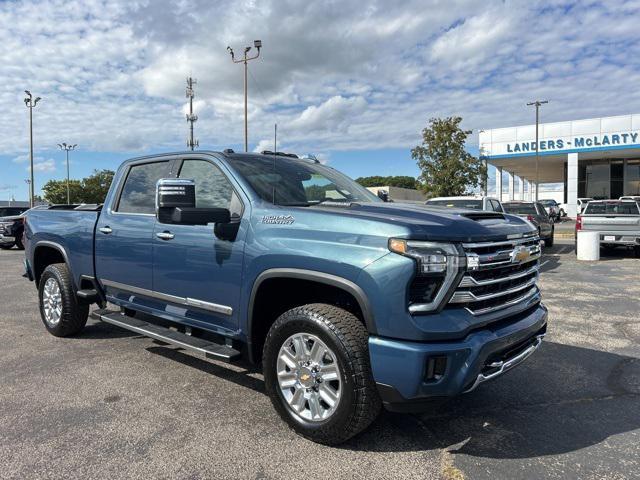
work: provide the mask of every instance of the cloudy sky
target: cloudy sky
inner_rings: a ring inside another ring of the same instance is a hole
[[[544,122],[640,112],[639,1],[457,1],[449,0],[385,1],[213,1],[63,0],[57,1],[4,1],[0,2],[0,198],[27,199],[28,155],[28,113],[23,102],[25,88],[43,98],[34,111],[36,189],[49,179],[65,177],[64,156],[55,146],[62,141],[79,144],[71,163],[72,178],[85,176],[95,168],[116,168],[122,159],[150,152],[184,150],[187,131],[184,88],[187,75],[197,78],[196,133],[202,149],[243,148],[242,66],[232,64],[225,47],[232,46],[238,54],[256,38],[264,42],[260,58],[250,63],[250,97],[249,118],[250,150],[272,148],[273,126],[277,122],[280,148],[301,153],[312,152],[352,176],[418,174],[409,153],[430,116],[461,115],[466,128],[474,130],[468,149],[477,153],[477,129],[532,123],[533,111],[524,104],[535,98],[548,98],[551,103],[543,109]]]

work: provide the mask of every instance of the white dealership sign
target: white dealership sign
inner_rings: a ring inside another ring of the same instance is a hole
[[[539,141],[537,146],[535,139],[535,125],[488,130],[480,132],[480,154],[490,158],[526,156],[534,155],[538,147],[540,154],[551,154],[601,150],[610,150],[630,148],[640,148],[640,115],[629,115],[618,117],[608,117],[557,123],[539,124]]]

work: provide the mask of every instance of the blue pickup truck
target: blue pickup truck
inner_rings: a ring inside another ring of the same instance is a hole
[[[103,205],[29,211],[25,220],[26,274],[37,285],[42,322],[51,334],[62,337],[81,333],[93,303],[93,318],[223,361],[247,361],[262,365],[266,390],[280,416],[301,435],[324,444],[339,444],[363,430],[374,420],[382,407],[396,411],[418,410],[428,405],[427,399],[465,393],[521,363],[538,348],[546,331],[547,315],[537,284],[541,246],[536,230],[525,220],[498,212],[486,212],[384,202],[338,171],[315,160],[279,153],[247,154],[225,152],[193,152],[148,156],[127,161],[119,168]]]

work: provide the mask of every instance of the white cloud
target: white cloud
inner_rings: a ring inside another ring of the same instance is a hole
[[[41,156],[62,140],[78,143],[85,151],[119,151],[182,150],[188,126],[185,120],[185,77],[196,76],[196,135],[202,146],[222,147],[243,142],[243,65],[232,63],[225,46],[232,45],[238,57],[254,38],[261,38],[264,46],[259,59],[249,62],[249,131],[251,144],[272,148],[273,124],[278,123],[279,137],[289,150],[330,152],[334,150],[414,146],[430,116],[462,115],[467,129],[491,128],[531,122],[532,112],[523,105],[537,96],[551,99],[542,114],[548,121],[640,111],[640,60],[628,53],[640,48],[639,5],[635,1],[573,3],[567,0],[543,1],[406,0],[401,2],[344,0],[338,4],[305,1],[201,0],[183,1],[27,0],[0,3],[0,111],[10,113],[0,116],[0,150],[20,164],[28,141],[28,116],[22,100],[24,87],[43,98],[34,111],[34,147]]]
[[[36,161],[34,158],[34,164],[33,166],[34,172],[52,172],[56,170],[55,161],[50,158],[45,160],[43,159]],[[31,167],[27,167],[26,170],[29,171]]]

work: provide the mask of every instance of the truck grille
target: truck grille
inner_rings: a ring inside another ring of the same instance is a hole
[[[539,271],[539,261],[541,250],[538,236],[497,242],[462,244],[467,258],[467,270],[450,300],[449,305],[462,306],[474,315],[481,315],[516,305],[522,302],[528,302],[538,294],[537,282]]]

